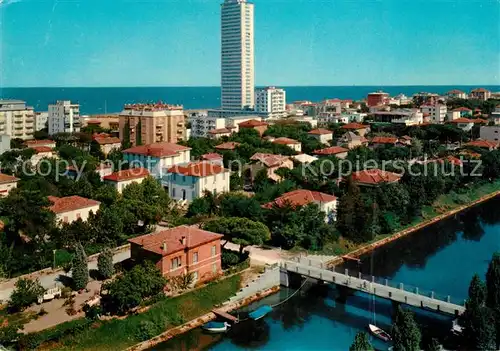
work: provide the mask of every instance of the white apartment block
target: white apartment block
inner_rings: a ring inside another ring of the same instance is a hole
[[[264,115],[268,118],[277,118],[286,117],[287,114],[286,109],[286,93],[284,89],[280,89],[275,87],[267,87],[262,89],[257,89],[255,93],[255,109],[257,113]]]
[[[35,131],[39,131],[45,128],[47,128],[48,117],[48,113],[47,111],[45,112],[36,112],[35,117]]]
[[[480,139],[489,141],[494,142],[499,142],[500,140],[500,126],[481,126],[480,129]]]
[[[189,114],[188,121],[191,125],[191,137],[204,137],[204,138],[209,136],[209,132],[213,130],[225,128],[226,126],[226,120],[225,118],[210,116],[210,117],[206,114]]]
[[[221,96],[222,108],[226,110],[254,109],[254,67],[254,4],[243,0],[225,0],[222,5],[221,16],[221,84],[222,92]]]
[[[35,114],[32,107],[28,107],[24,101],[18,100],[0,100],[0,134],[7,135],[13,138],[17,138],[25,140],[33,138],[34,128]]]
[[[59,133],[74,133],[80,131],[80,119],[79,104],[72,104],[71,101],[57,101],[56,104],[49,105],[48,110],[48,131],[49,135],[53,135]]]
[[[441,124],[445,122],[447,117],[447,106],[443,104],[431,104],[427,105],[423,105],[421,106],[421,110],[424,115],[428,113],[430,121],[433,123]]]

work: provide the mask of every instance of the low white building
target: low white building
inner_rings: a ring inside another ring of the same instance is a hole
[[[19,180],[18,178],[13,176],[1,173],[0,174],[0,197],[4,197],[8,195],[10,191],[16,188],[17,188],[17,184]]]
[[[38,164],[42,159],[55,158],[57,157],[57,153],[51,148],[46,146],[36,146],[32,147],[29,147],[36,153],[30,158],[30,163],[34,166],[38,165]]]
[[[407,126],[423,124],[423,114],[420,110],[416,109],[399,109],[392,111],[378,111],[371,113],[371,114],[376,122],[386,122],[398,124],[403,124]]]
[[[292,159],[297,162],[303,164],[309,164],[314,162],[318,160],[318,157],[309,155],[307,154],[297,154],[299,155],[295,155],[291,156]]]
[[[70,223],[79,219],[86,222],[91,212],[95,214],[99,210],[100,202],[98,201],[78,196],[61,197],[49,196],[48,199],[52,204],[48,209],[56,214],[56,218],[59,223]]]
[[[472,129],[474,125],[474,121],[470,119],[464,118],[459,118],[449,122],[455,125],[462,130],[467,132],[471,130]]]
[[[441,104],[435,103],[437,104],[426,104],[421,106],[421,110],[424,115],[428,114],[431,122],[437,124],[441,124],[445,122],[447,114],[447,107],[445,104]]]
[[[41,146],[47,147],[52,149],[56,147],[56,142],[52,140],[46,139],[44,140],[29,140],[24,143],[28,148],[39,147],[43,147]]]
[[[329,130],[320,128],[319,129],[315,129],[308,132],[308,135],[316,139],[323,144],[328,144],[329,141],[333,140],[333,132]]]
[[[279,118],[287,116],[286,107],[286,93],[284,89],[280,89],[275,87],[267,87],[262,89],[257,89],[255,93],[255,108],[256,112],[260,115],[265,115],[265,118]]]
[[[452,99],[467,99],[467,95],[465,92],[455,89],[446,93],[447,98]]]
[[[230,171],[219,164],[210,162],[199,161],[190,163],[183,165],[177,165],[170,168],[167,173],[162,179],[162,184],[171,198],[182,203],[189,203],[195,199],[203,196],[206,191],[216,194],[230,191]]]
[[[491,113],[490,118],[494,123],[495,125],[499,125],[500,123],[500,105],[498,105],[494,108],[496,109]]]
[[[296,140],[284,137],[280,137],[280,138],[273,139],[271,142],[273,143],[287,146],[295,151],[299,152],[300,154],[301,150],[301,142],[300,142]]]
[[[139,167],[115,172],[103,177],[104,182],[113,186],[117,189],[118,193],[121,193],[126,186],[133,183],[142,183],[143,180],[150,176],[149,171],[144,168]]]
[[[48,131],[49,135],[66,132],[67,133],[75,133],[80,131],[81,122],[80,119],[79,104],[74,104],[69,101],[57,101],[56,104],[52,104],[48,106]]]

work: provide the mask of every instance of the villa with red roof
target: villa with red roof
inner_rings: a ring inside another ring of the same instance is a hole
[[[254,119],[253,119],[238,124],[239,128],[239,130],[244,129],[253,129],[255,130],[262,136],[267,129],[268,127],[268,123]]]
[[[93,140],[99,144],[101,150],[104,155],[108,155],[111,151],[120,149],[121,145],[121,141],[118,137],[114,137],[108,134],[104,133],[97,134],[97,133],[92,136]]]
[[[480,140],[476,140],[474,141],[469,142],[465,144],[464,143],[464,147],[475,147],[490,150],[490,151],[498,148],[500,142],[496,141]]]
[[[356,132],[361,136],[365,136],[366,133],[369,132],[370,129],[368,125],[364,125],[359,123],[349,123],[345,125],[340,128],[346,131]]]
[[[50,140],[46,139],[47,140],[29,140],[25,142],[25,144],[28,148],[39,147],[44,146],[52,149],[56,147],[56,143],[54,140]]]
[[[156,266],[165,277],[173,277],[188,274],[192,274],[194,279],[194,283],[210,280],[220,274],[222,270],[221,265],[221,243],[222,235],[200,229],[194,226],[183,226],[172,228],[162,231],[144,235],[128,240],[131,246],[131,258],[138,263],[146,259],[155,261]]]
[[[338,146],[334,146],[330,147],[314,151],[313,154],[319,156],[334,156],[340,159],[342,159],[346,158],[349,150],[345,148]]]
[[[242,145],[240,143],[236,142],[225,142],[227,143],[223,143],[216,146],[215,147],[216,150],[235,150],[238,146]]]
[[[208,132],[208,137],[211,139],[218,139],[223,137],[227,137],[231,136],[232,132],[232,130],[227,128],[220,128],[216,129],[213,129]]]
[[[378,169],[370,169],[368,170],[363,170],[355,172],[351,174],[353,181],[362,186],[376,186],[385,183],[394,183],[399,181],[403,177],[399,174]]]
[[[18,178],[13,176],[1,173],[0,174],[0,197],[4,197],[8,195],[10,191],[16,188],[17,188],[17,184],[19,180]]]
[[[140,167],[123,170],[115,172],[103,177],[104,182],[111,185],[115,187],[120,194],[125,187],[132,183],[141,183],[146,178],[150,176],[150,173],[147,169]]]
[[[284,137],[280,137],[280,138],[273,139],[271,142],[275,144],[278,144],[287,146],[292,149],[300,153],[302,149],[301,148],[301,144],[299,141],[292,139]]]
[[[284,168],[293,169],[293,161],[287,156],[278,155],[262,153],[255,153],[250,159],[250,163],[247,167],[250,171],[250,176],[252,180],[253,180],[259,171],[266,168],[268,177],[269,178],[277,182],[281,181],[281,177],[275,173],[279,168]]]
[[[391,145],[395,146],[398,142],[398,138],[397,137],[379,136],[374,136],[370,141],[370,146],[375,147],[377,147],[387,145]]]
[[[474,122],[472,119],[464,118],[459,118],[451,121],[449,123],[456,125],[456,126],[464,131],[469,131],[473,128],[474,124]]]
[[[272,201],[261,206],[264,208],[270,209],[274,206],[282,207],[287,205],[294,206],[304,206],[312,203],[317,205],[320,211],[325,212],[327,216],[326,220],[329,222],[334,221],[336,217],[337,205],[337,198],[333,195],[309,190],[299,189],[284,194]]]
[[[48,199],[52,204],[48,209],[55,213],[58,223],[70,223],[79,219],[86,222],[91,212],[95,214],[99,210],[100,202],[98,201],[78,196],[73,196],[61,197],[49,196]]]
[[[205,161],[198,161],[182,165],[177,165],[169,168],[167,174],[162,177],[162,184],[169,195],[173,199],[185,203],[189,203],[195,199],[203,196],[206,191],[216,194],[230,191],[230,170],[224,168],[223,165]]]
[[[57,153],[50,147],[46,146],[30,146],[29,148],[35,151],[29,162],[34,166],[38,165],[38,164],[42,159],[47,158],[55,158],[57,157]]]
[[[206,153],[208,154],[201,155],[200,159],[203,161],[207,161],[213,163],[221,165],[223,164],[223,156],[217,153]]]
[[[472,90],[469,95],[469,98],[472,99],[476,99],[484,101],[488,100],[491,96],[491,92],[488,90],[484,88],[479,88]]]
[[[320,142],[324,144],[328,144],[329,141],[333,140],[333,132],[329,130],[321,128],[320,128],[309,131],[308,134],[309,136],[314,138],[318,140]]]

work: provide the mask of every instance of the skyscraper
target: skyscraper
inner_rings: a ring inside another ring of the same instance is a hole
[[[243,0],[225,0],[222,5],[221,18],[221,66],[222,108],[225,110],[239,110],[249,108],[254,109],[254,4]]]

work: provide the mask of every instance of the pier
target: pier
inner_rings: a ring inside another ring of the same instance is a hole
[[[226,320],[233,323],[234,324],[238,323],[238,318],[222,310],[215,309],[211,311],[216,315],[216,316]]]

